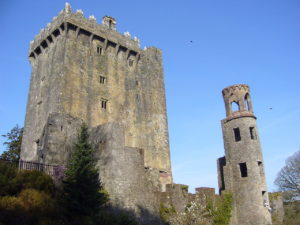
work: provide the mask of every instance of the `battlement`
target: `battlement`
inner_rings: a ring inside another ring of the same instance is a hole
[[[70,4],[66,2],[65,8],[61,11],[57,17],[53,17],[52,22],[47,24],[46,28],[42,29],[38,35],[36,35],[34,40],[30,42],[29,55],[30,58],[36,58],[53,43],[61,35],[67,35],[69,28],[76,29],[76,33],[77,35],[81,32],[89,35],[90,41],[91,42],[95,39],[103,41],[104,47],[104,51],[108,44],[116,46],[116,53],[120,49],[128,51],[128,57],[130,54],[137,55],[141,51],[140,46],[139,40],[137,37],[131,38],[131,37],[128,31],[123,34],[121,34],[116,31],[116,20],[109,16],[104,16],[101,24],[97,24],[97,21],[94,15],[90,15],[88,19],[84,18],[83,10],[78,10],[73,14]]]
[[[227,87],[222,90],[223,97],[224,95],[225,97],[230,95],[240,93],[242,91],[246,92],[250,92],[249,86],[245,84],[235,84],[237,85],[232,85]]]
[[[226,119],[229,120],[239,117],[245,117],[249,116],[254,117],[252,109],[252,105],[250,95],[250,89],[248,85],[244,84],[236,84],[238,85],[234,85],[224,88],[222,91],[222,93],[225,105],[226,111]]]

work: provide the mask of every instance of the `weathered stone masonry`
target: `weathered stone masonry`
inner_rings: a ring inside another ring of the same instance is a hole
[[[196,188],[196,195],[188,193],[187,186],[172,182],[163,69],[161,50],[151,46],[141,51],[137,37],[131,38],[127,31],[122,35],[116,31],[116,20],[108,16],[103,17],[102,24],[97,24],[95,16],[84,18],[82,10],[77,10],[74,14],[67,3],[65,9],[37,35],[30,45],[29,54],[32,70],[22,145],[21,156],[22,160],[59,165],[65,165],[72,151],[73,144],[83,123],[89,126],[90,140],[96,151],[95,155],[100,173],[100,178],[109,194],[112,206],[132,210],[139,219],[140,224],[161,224],[159,220],[159,208],[161,204],[175,208],[177,212],[183,212],[188,202],[195,200],[197,194],[211,199],[215,199],[214,188]],[[232,191],[234,195],[234,210],[231,225],[270,225],[270,215],[267,209],[268,200],[266,189],[262,157],[248,85],[234,85],[223,90],[227,116],[222,122],[225,150],[225,157],[218,159],[220,193],[224,190]],[[237,102],[239,110],[232,113],[231,102]]]
[[[222,127],[225,152],[225,157],[218,159],[219,185],[220,195],[225,189],[233,193],[234,205],[231,221],[231,225],[267,225],[271,224],[271,217],[267,189],[266,185],[263,160],[256,122],[256,118],[253,113],[249,87],[242,84],[240,85],[235,85],[225,88],[222,92],[225,104],[226,112],[226,117],[222,122]],[[233,104],[236,104],[237,111],[233,111]]]
[[[38,146],[42,132],[51,113],[63,113],[82,120],[92,127],[111,122],[121,122],[125,129],[125,146],[145,149],[145,167],[157,168],[164,174],[165,184],[172,181],[169,148],[164,83],[161,50],[151,47],[145,50],[140,50],[138,38],[132,40],[128,34],[122,35],[115,31],[116,21],[110,17],[103,17],[103,25],[97,24],[93,15],[88,19],[83,18],[83,13],[79,10],[75,13],[71,12],[69,4],[60,15],[39,34],[30,46],[30,60],[32,64],[32,75],[27,108],[24,138],[22,149],[22,158],[28,160],[38,160]]]
[[[134,210],[139,215],[150,223],[155,224],[151,219],[141,215],[145,208],[150,214],[158,216],[159,205],[157,192],[165,190],[167,184],[172,183],[165,96],[164,81],[161,50],[153,47],[141,50],[137,38],[132,39],[127,31],[124,36],[116,31],[116,20],[108,16],[103,17],[102,24],[97,24],[94,16],[85,19],[81,10],[73,13],[68,3],[65,8],[44,30],[30,43],[29,56],[32,69],[21,155],[21,160],[34,161],[50,164],[65,164],[69,157],[80,126],[84,122],[89,126],[91,141],[95,147],[101,179],[109,193],[113,205]]]

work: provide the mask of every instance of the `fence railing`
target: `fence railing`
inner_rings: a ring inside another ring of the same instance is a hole
[[[37,170],[45,173],[53,177],[54,176],[55,176],[57,168],[61,166],[59,166],[46,164],[34,162],[24,161],[23,160],[17,161],[12,161],[0,159],[0,162],[9,163],[10,165],[15,167],[19,169],[20,170]]]

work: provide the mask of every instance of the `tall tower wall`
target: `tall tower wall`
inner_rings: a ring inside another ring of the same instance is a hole
[[[62,113],[82,120],[91,127],[96,127],[111,122],[119,122],[123,124],[125,132],[125,146],[144,149],[144,161],[145,167],[155,168],[163,173],[163,182],[168,183],[172,182],[168,134],[163,70],[162,61],[162,54],[160,50],[153,47],[143,50],[139,49],[139,42],[137,38],[131,39],[128,33],[121,35],[115,30],[116,22],[112,17],[104,16],[102,24],[97,24],[93,15],[88,19],[84,19],[82,11],[72,12],[69,4],[35,39],[31,44],[29,53],[32,66],[32,76],[28,101],[21,157],[24,160],[39,160],[38,148],[40,137],[51,113]]]
[[[233,192],[234,204],[233,215],[231,225],[253,225],[257,224],[264,225],[271,224],[271,218],[269,210],[269,202],[266,185],[263,160],[256,122],[256,118],[253,114],[249,87],[246,85],[233,85],[223,90],[223,94],[227,117],[221,122],[224,142],[225,154],[225,158],[219,160],[219,185],[221,192],[227,190]],[[232,104],[236,104],[236,109],[235,111]]]
[[[55,37],[53,33],[43,40],[43,47],[42,44],[32,51],[29,58],[32,66],[30,89],[27,104],[26,115],[22,145],[21,157],[23,160],[34,161],[38,160],[37,148],[43,129],[50,114],[54,112],[60,112],[64,111],[60,102],[63,88],[62,79],[64,68],[65,44],[65,38],[61,35]],[[59,26],[54,33],[63,32]]]

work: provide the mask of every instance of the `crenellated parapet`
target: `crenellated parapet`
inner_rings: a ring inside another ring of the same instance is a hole
[[[238,85],[234,85],[224,88],[222,91],[222,93],[224,100],[226,112],[226,119],[228,120],[232,120],[230,119],[246,116],[250,116],[254,117],[253,113],[251,100],[250,95],[250,90],[248,85],[244,84],[236,84]]]
[[[117,55],[119,51],[123,51],[127,52],[127,59],[131,56],[139,56],[141,50],[139,43],[139,39],[135,37],[132,39],[128,31],[123,34],[121,34],[116,31],[116,21],[114,18],[107,16],[103,16],[102,24],[98,24],[96,19],[94,15],[89,16],[89,19],[85,18],[82,10],[77,10],[76,12],[72,12],[70,4],[66,3],[65,8],[61,11],[57,17],[53,17],[52,22],[47,24],[46,28],[41,29],[40,33],[36,36],[34,40],[30,42],[29,57],[35,59],[49,47],[59,36],[63,35],[67,36],[69,29],[76,29],[76,34],[83,33],[89,36],[90,44],[95,40],[100,40],[102,43],[101,49],[102,48],[104,52],[108,45],[115,47]]]

